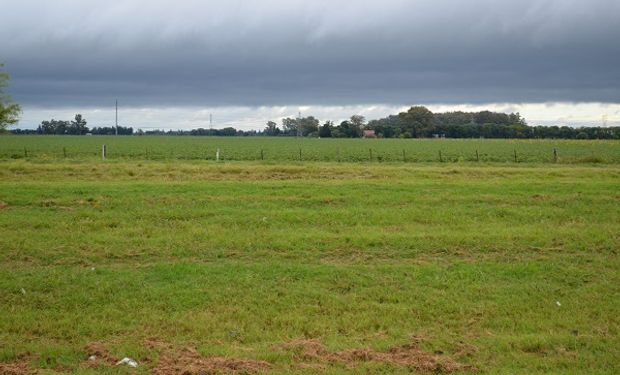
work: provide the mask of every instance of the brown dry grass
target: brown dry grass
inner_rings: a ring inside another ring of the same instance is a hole
[[[17,360],[11,363],[0,363],[0,375],[18,375],[35,374],[38,372],[30,367],[30,354],[25,354],[18,357]]]
[[[356,363],[373,361],[413,369],[424,372],[449,372],[473,370],[471,366],[461,364],[446,356],[427,353],[419,348],[420,338],[412,338],[411,342],[405,345],[391,348],[384,352],[366,348],[353,349],[331,352],[319,341],[314,339],[297,339],[282,345],[282,349],[301,351],[294,359],[301,362],[303,368],[317,366],[316,362],[323,363],[342,363],[352,368]],[[315,363],[305,363],[309,361]]]
[[[159,359],[151,372],[156,375],[183,374],[183,375],[200,374],[239,373],[257,373],[265,371],[271,368],[271,364],[267,362],[253,359],[222,357],[215,356],[211,357],[204,357],[193,348],[184,348],[180,350],[174,350],[171,346],[154,339],[151,339],[146,341],[146,345],[160,352]]]

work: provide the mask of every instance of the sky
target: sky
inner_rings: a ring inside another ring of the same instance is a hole
[[[93,127],[114,124],[114,101],[119,100],[119,124],[141,128],[185,128],[208,127],[211,114],[214,127],[232,126],[243,129],[262,129],[266,121],[290,116],[313,115],[321,119],[339,121],[357,113],[373,119],[400,112],[412,105],[427,105],[432,111],[475,110],[519,111],[532,125],[620,125],[620,0],[390,0],[374,1],[352,0],[179,0],[175,1],[131,0],[112,2],[85,0],[2,0],[0,60],[12,77],[9,92],[24,110],[20,127],[34,127],[47,118],[68,119],[81,112]]]

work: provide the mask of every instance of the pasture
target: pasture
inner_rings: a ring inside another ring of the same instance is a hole
[[[102,145],[107,145],[108,159],[132,160],[216,160],[216,150],[220,149],[220,160],[284,162],[301,161],[346,162],[390,162],[395,163],[448,162],[551,163],[620,163],[620,141],[580,140],[495,140],[473,139],[329,139],[249,137],[130,136],[12,136],[0,138],[0,159],[22,159],[46,161],[65,160],[87,160],[100,158]]]
[[[610,142],[524,141],[226,139],[166,137],[14,137],[0,137],[0,373],[178,373],[514,373],[618,373],[620,353],[620,143]],[[137,369],[114,365],[125,356],[137,360]],[[109,160],[99,161],[101,143],[109,144]],[[214,156],[215,149],[221,147],[224,161],[202,160]],[[469,159],[476,148],[484,157],[479,164]],[[445,163],[434,159],[439,149],[444,150]],[[515,164],[513,149],[525,156]],[[553,148],[558,148],[559,162],[553,163]],[[404,148],[409,161],[397,160]],[[371,147],[374,160],[363,158]],[[262,148],[266,161],[256,160]],[[295,160],[300,146],[303,162]]]

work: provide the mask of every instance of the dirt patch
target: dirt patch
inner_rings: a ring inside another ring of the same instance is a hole
[[[296,360],[303,362],[311,361],[314,362],[323,362],[342,363],[348,366],[354,366],[356,363],[374,361],[408,368],[426,372],[449,372],[473,370],[471,366],[461,364],[453,360],[446,356],[428,353],[419,348],[420,339],[414,337],[409,344],[391,348],[387,351],[381,352],[371,349],[349,349],[341,351],[331,352],[318,340],[301,339],[292,341],[283,345],[282,349],[295,350],[299,352],[295,357]],[[304,363],[305,366],[310,366],[311,364]]]
[[[147,345],[152,348],[160,351],[159,360],[151,372],[156,375],[183,374],[183,375],[200,374],[241,373],[258,373],[268,370],[272,366],[268,362],[250,359],[219,357],[204,357],[193,348],[185,348],[179,351],[173,350],[170,346],[155,340],[148,340]]]
[[[23,355],[18,357],[18,359],[16,362],[8,363],[0,363],[0,375],[16,375],[35,374],[38,372],[30,367],[30,359],[29,355]]]
[[[8,208],[8,204],[6,202],[2,201],[0,201],[0,209],[3,209]]]
[[[85,365],[88,367],[98,367],[101,365],[115,365],[119,360],[119,359],[111,355],[104,345],[101,343],[96,342],[90,344],[86,346],[86,350],[88,357],[85,361]]]

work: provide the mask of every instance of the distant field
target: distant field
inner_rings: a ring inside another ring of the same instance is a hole
[[[255,160],[276,161],[295,161],[390,162],[476,162],[511,162],[532,163],[548,162],[569,163],[620,163],[620,141],[608,141],[522,140],[389,139],[326,139],[210,137],[100,136],[4,136],[0,138],[0,159],[56,160],[61,159],[100,159],[102,144],[107,145],[109,159],[150,160],[214,160],[218,148],[222,160],[250,161]]]
[[[617,158],[617,144],[582,142],[430,141],[358,141],[249,139],[3,137],[1,150],[31,147],[35,160],[2,160],[0,168],[0,373],[28,373],[36,368],[52,373],[206,373],[237,370],[241,373],[425,373],[429,372],[611,374],[620,373],[620,167],[616,165],[494,164],[370,164],[165,161],[96,161],[88,162],[52,160],[37,156],[65,145],[71,150],[95,148],[103,140],[120,153],[146,144],[164,154],[200,156],[200,152],[239,145],[248,152],[285,143],[292,154],[297,145],[329,151],[338,145],[352,153],[368,146],[425,148],[429,158],[441,146],[470,150],[484,146],[502,156],[513,148],[539,150],[542,159],[553,146],[576,152],[605,152],[608,158]],[[113,365],[124,356],[137,359],[136,371]]]

